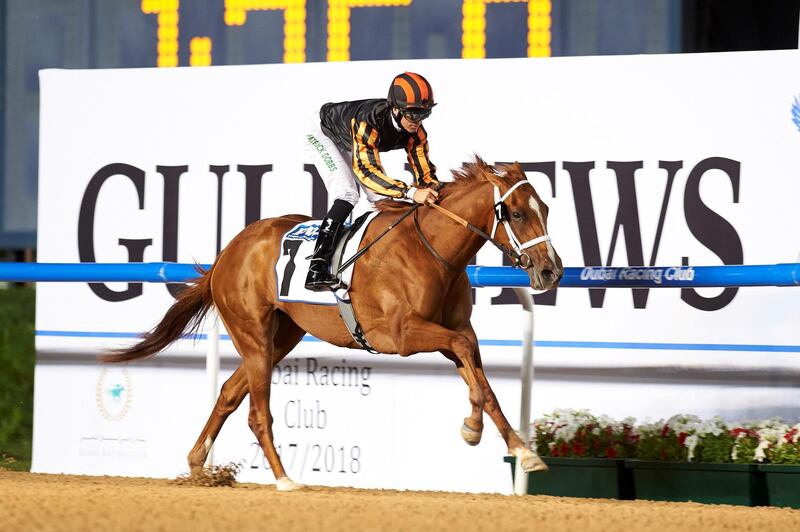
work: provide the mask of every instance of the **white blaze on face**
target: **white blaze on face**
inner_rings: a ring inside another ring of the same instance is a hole
[[[535,212],[539,219],[542,229],[543,227],[544,234],[547,234],[547,230],[543,216],[540,204],[535,197],[531,195],[528,202],[531,209]],[[548,255],[551,260],[553,265],[557,264],[556,263],[555,252],[551,242],[549,240],[543,243],[547,246],[547,251]]]

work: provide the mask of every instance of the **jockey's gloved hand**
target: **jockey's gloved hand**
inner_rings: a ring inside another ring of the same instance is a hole
[[[409,196],[413,201],[417,203],[429,205],[435,203],[438,199],[438,192],[431,188],[413,188],[409,190]]]

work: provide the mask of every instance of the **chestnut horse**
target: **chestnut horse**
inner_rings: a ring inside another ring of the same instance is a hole
[[[214,305],[243,361],[224,385],[206,425],[187,458],[191,469],[201,468],[226,418],[250,395],[249,423],[274,474],[279,491],[301,487],[289,479],[274,446],[269,400],[272,370],[308,333],[335,346],[359,348],[344,325],[336,307],[278,300],[275,272],[282,238],[295,224],[308,220],[307,216],[291,215],[251,223],[228,244],[208,271],[180,295],[158,325],[134,346],[101,357],[105,362],[123,362],[154,355],[174,341],[199,326],[206,312]],[[371,345],[381,353],[407,355],[438,351],[454,363],[468,387],[472,413],[464,419],[460,434],[469,445],[479,444],[483,428],[483,411],[489,415],[506,442],[509,453],[517,457],[525,471],[545,470],[547,465],[519,438],[505,417],[483,371],[478,341],[470,321],[472,308],[471,287],[464,269],[485,242],[485,238],[460,226],[435,208],[418,208],[418,222],[422,233],[439,258],[427,249],[408,216],[356,262],[350,294],[354,310]],[[518,164],[491,166],[478,159],[453,172],[454,180],[441,186],[438,205],[472,224],[473,228],[493,235],[501,211],[507,223],[497,233],[500,244],[514,246],[530,278],[531,287],[541,290],[556,287],[563,273],[562,264],[547,236],[547,209]],[[409,206],[403,202],[381,202],[381,211],[367,229],[360,247],[369,244]]]

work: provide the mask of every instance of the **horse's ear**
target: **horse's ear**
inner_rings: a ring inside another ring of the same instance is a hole
[[[493,185],[497,187],[501,187],[503,183],[502,176],[493,168],[489,168],[484,170],[483,174],[489,182]]]

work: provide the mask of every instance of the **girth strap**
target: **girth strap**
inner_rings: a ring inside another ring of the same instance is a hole
[[[371,353],[377,353],[366,337],[361,326],[356,317],[349,295],[349,287],[341,279],[341,272],[344,268],[340,266],[338,272],[339,284],[331,288],[332,292],[335,296],[340,316],[353,339],[364,349]],[[357,230],[366,220],[369,214],[368,212],[357,219],[352,226],[346,228],[347,234],[342,236],[336,246],[332,260],[333,265],[341,264],[347,242],[350,240]]]

